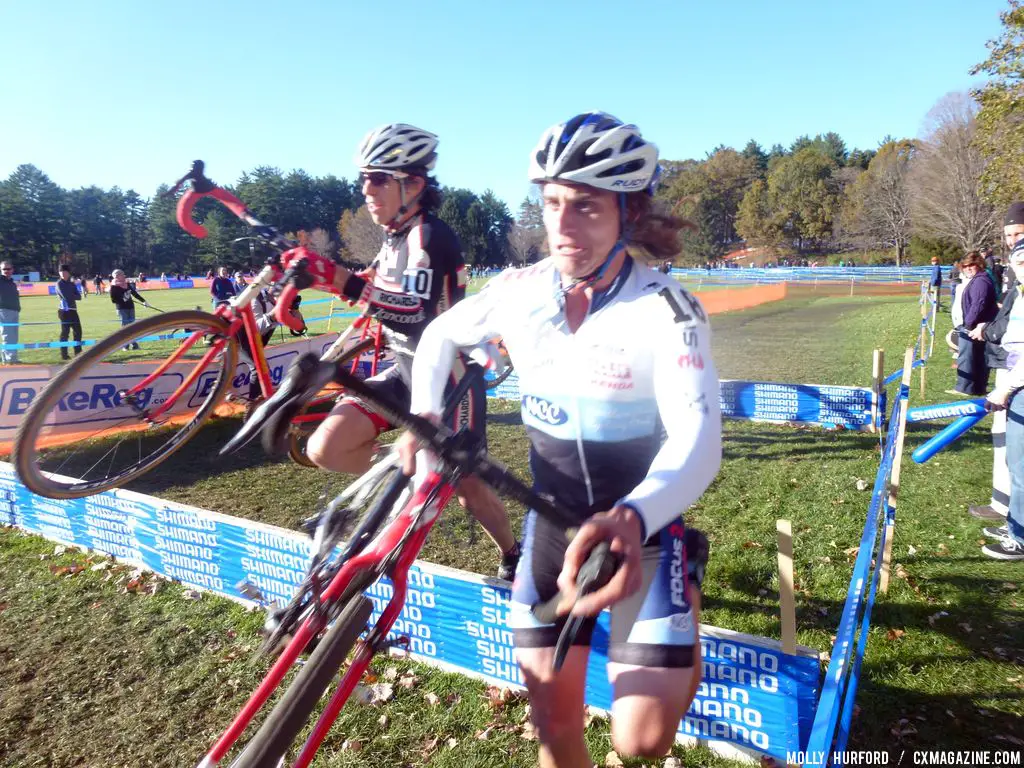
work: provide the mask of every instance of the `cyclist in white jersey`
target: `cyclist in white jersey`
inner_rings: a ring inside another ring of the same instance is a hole
[[[529,268],[507,270],[431,324],[421,337],[413,367],[412,410],[425,415],[438,414],[445,381],[458,348],[501,334],[518,372],[535,486],[579,513],[581,528],[570,544],[562,531],[532,512],[528,515],[509,616],[540,742],[541,767],[582,768],[592,766],[583,737],[584,696],[589,633],[581,633],[558,674],[551,671],[555,640],[563,623],[542,626],[530,613],[530,606],[563,592],[562,612],[591,617],[611,606],[608,676],[614,688],[612,738],[618,753],[652,757],[666,754],[700,681],[699,588],[708,549],[701,533],[685,529],[680,514],[699,498],[717,474],[721,458],[721,430],[717,376],[710,352],[710,333],[703,307],[672,278],[644,264],[645,257],[658,261],[678,254],[678,232],[687,223],[654,211],[652,195],[658,174],[657,149],[637,129],[603,113],[585,113],[546,131],[531,158],[531,180],[541,185],[549,258]],[[589,550],[604,538],[624,560],[609,585],[573,603],[576,574]],[[407,472],[414,469],[416,439],[404,434],[400,445]]]

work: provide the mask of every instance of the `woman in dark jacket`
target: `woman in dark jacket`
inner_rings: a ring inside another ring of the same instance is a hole
[[[969,335],[978,325],[991,322],[998,313],[995,288],[985,269],[985,262],[979,252],[972,251],[960,262],[964,282],[960,289],[963,298],[959,300],[962,320],[958,327],[958,348],[956,393],[974,396],[987,394],[989,371],[985,358],[985,342],[973,338]]]

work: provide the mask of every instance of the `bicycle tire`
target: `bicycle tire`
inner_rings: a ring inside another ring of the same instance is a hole
[[[318,702],[324,694],[365,627],[372,612],[372,602],[364,595],[359,595],[343,609],[335,623],[320,642],[285,693],[239,756],[230,764],[230,768],[276,768],[305,726]]]
[[[288,455],[290,459],[301,466],[312,468],[317,468],[316,464],[311,461],[306,454],[305,448],[309,438],[316,428],[293,423],[289,436],[289,446]],[[361,341],[345,352],[337,361],[339,365],[349,363],[355,358],[371,348],[375,343],[374,338],[366,338]],[[308,411],[308,405],[299,410],[299,415],[305,415]]]
[[[192,310],[182,310],[149,317],[119,329],[65,366],[31,403],[15,435],[13,458],[19,478],[28,489],[39,495],[60,499],[80,498],[119,486],[152,469],[182,447],[206,420],[223,397],[237,366],[238,344],[236,339],[229,339],[220,357],[204,370],[218,369],[216,378],[190,420],[168,435],[168,439],[153,452],[143,457],[141,453],[141,440],[149,431],[141,426],[145,423],[136,416],[133,432],[139,440],[139,459],[102,478],[91,480],[87,478],[59,480],[48,475],[60,470],[40,467],[39,438],[45,438],[46,422],[51,413],[60,408],[63,396],[72,394],[74,384],[87,376],[100,376],[105,358],[144,337],[159,336],[161,331],[206,330],[210,335],[227,336],[229,324],[213,314]],[[90,446],[87,439],[70,445],[87,451]],[[56,447],[56,456],[67,450],[68,445]],[[118,443],[112,450],[111,465],[117,453]],[[127,418],[116,423],[123,425]]]

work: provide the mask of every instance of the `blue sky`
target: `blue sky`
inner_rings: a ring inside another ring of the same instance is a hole
[[[765,147],[833,129],[850,147],[876,147],[883,136],[918,136],[924,115],[946,93],[972,87],[968,69],[986,57],[985,42],[999,34],[1005,0],[706,2],[702,0],[552,0],[396,2],[301,1],[291,2],[137,2],[44,0],[0,3],[0,179],[22,163],[34,163],[60,185],[133,188],[145,197],[186,171],[192,158],[203,158],[211,178],[226,184],[257,164],[353,178],[352,154],[362,134],[381,122],[407,121],[440,134],[440,182],[481,191],[490,187],[515,210],[530,188],[525,180],[528,153],[546,127],[588,109],[602,109],[638,125],[668,159],[700,158],[720,143],[740,148],[752,137]]]

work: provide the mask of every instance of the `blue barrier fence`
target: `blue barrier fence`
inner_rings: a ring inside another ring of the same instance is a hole
[[[853,703],[858,683],[882,561],[880,554],[884,548],[885,526],[879,526],[884,516],[889,514],[888,483],[896,453],[898,429],[894,428],[909,400],[909,386],[901,386],[898,397],[894,399],[881,463],[877,472],[870,505],[841,618],[806,751],[809,760],[804,765],[824,768],[829,764],[834,742],[836,751],[842,750],[846,743],[853,711]]]

